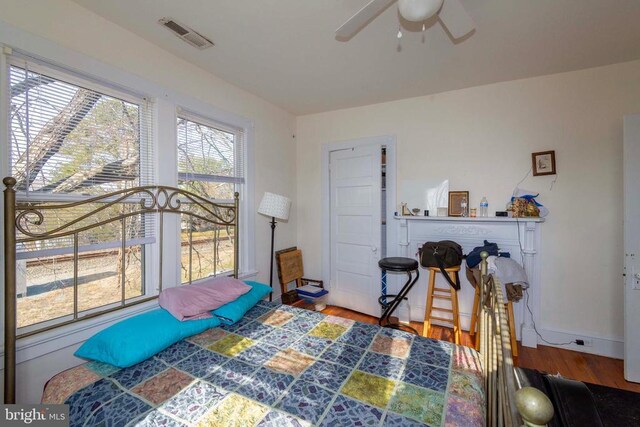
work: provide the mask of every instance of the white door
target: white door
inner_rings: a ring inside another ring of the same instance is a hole
[[[375,144],[334,151],[330,152],[330,263],[331,301],[337,305],[378,317],[381,311],[377,301],[380,294],[381,272],[377,264],[381,251],[381,144]]]
[[[623,167],[624,171],[624,239],[625,261],[625,294],[624,309],[625,325],[624,348],[624,375],[626,380],[640,383],[640,115],[624,117]]]

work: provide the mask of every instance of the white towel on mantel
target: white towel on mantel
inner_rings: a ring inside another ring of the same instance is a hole
[[[528,279],[525,270],[521,265],[511,258],[505,257],[490,256],[486,259],[488,263],[487,267],[490,272],[494,272],[503,285],[508,283],[521,284],[524,289],[529,287]]]

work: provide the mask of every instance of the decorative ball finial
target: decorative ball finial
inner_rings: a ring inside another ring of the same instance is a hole
[[[11,177],[6,177],[3,179],[3,183],[7,188],[11,188],[15,186],[17,182],[15,178]]]
[[[481,259],[485,260],[486,259],[488,258],[489,254],[487,251],[482,251],[480,254]]]
[[[549,398],[541,391],[532,387],[523,387],[515,393],[516,401],[516,406],[521,415],[526,426],[544,426],[553,418],[554,412],[553,405]]]

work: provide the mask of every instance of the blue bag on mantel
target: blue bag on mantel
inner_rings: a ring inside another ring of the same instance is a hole
[[[473,268],[477,266],[481,261],[480,253],[485,250],[489,255],[498,256],[499,250],[497,243],[491,243],[484,239],[484,246],[475,247],[466,257],[466,263],[468,268]]]

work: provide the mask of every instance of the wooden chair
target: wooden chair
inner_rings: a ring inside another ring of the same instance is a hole
[[[282,295],[288,292],[287,285],[292,282],[296,282],[296,288],[309,284],[313,284],[323,288],[323,280],[317,280],[304,278],[302,251],[296,247],[292,247],[275,252],[278,274],[278,278],[280,283]]]

